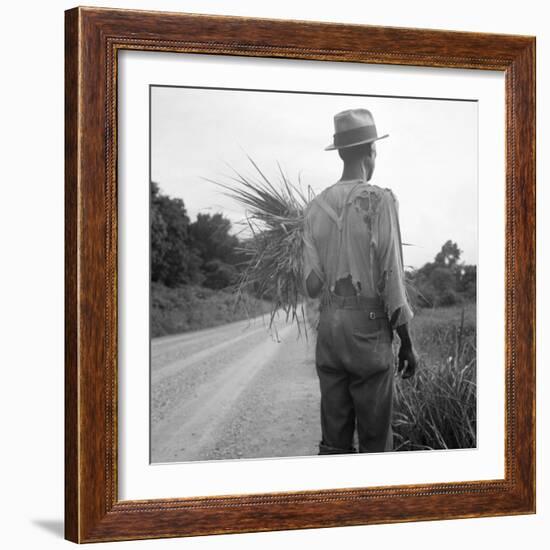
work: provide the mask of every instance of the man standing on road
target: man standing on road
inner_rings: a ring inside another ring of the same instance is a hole
[[[374,172],[376,153],[375,141],[389,136],[378,136],[372,115],[367,109],[351,109],[336,114],[334,141],[326,150],[337,150],[344,164],[341,179],[312,200],[306,211],[304,237],[304,276],[307,295],[321,298],[321,307],[316,348],[316,367],[320,383],[322,440],[319,446],[319,454],[337,454],[354,452],[353,439],[356,422],[359,452],[376,452],[393,450],[393,436],[391,427],[394,359],[392,347],[393,331],[398,333],[400,340],[398,372],[405,378],[413,376],[418,363],[408,328],[413,315],[406,295],[397,202],[392,192],[369,183]]]

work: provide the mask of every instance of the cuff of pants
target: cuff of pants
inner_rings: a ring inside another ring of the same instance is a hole
[[[323,442],[320,442],[319,447],[319,455],[323,455],[344,454],[355,453],[356,449],[352,447],[347,449],[343,449],[327,445]]]

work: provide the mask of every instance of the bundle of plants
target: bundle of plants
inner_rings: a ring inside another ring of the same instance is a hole
[[[248,230],[240,251],[246,257],[236,289],[237,301],[244,302],[250,295],[271,302],[270,321],[269,325],[271,329],[278,312],[283,311],[286,321],[296,322],[300,333],[305,326],[306,317],[303,303],[302,280],[303,273],[302,256],[302,244],[304,212],[311,197],[311,191],[306,195],[302,190],[300,179],[296,184],[292,183],[278,163],[278,177],[274,180],[270,180],[251,157],[246,155],[254,169],[253,175],[245,175],[233,169],[228,183],[212,181],[224,189],[224,193],[246,210],[245,223]]]

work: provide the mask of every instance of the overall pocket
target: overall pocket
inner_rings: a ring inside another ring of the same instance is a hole
[[[369,319],[367,314],[362,318],[358,319],[352,330],[352,358],[353,368],[358,370],[363,374],[369,375],[384,372],[393,367],[394,361],[392,343],[392,332],[388,320],[384,318]]]
[[[390,324],[387,318],[378,317],[374,319],[370,319],[369,312],[359,310],[352,317],[352,332],[355,338],[365,341],[382,341],[391,343],[393,334]]]

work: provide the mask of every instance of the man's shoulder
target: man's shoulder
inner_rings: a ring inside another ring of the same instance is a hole
[[[394,200],[397,200],[395,195],[392,189],[386,187],[382,187],[378,185],[370,183],[364,183],[361,187],[371,192],[376,194],[381,197],[385,197],[390,198]]]
[[[317,195],[312,198],[305,207],[304,212],[308,214],[315,211],[320,208],[319,201],[331,204],[336,194],[341,193],[347,194],[347,198],[351,202],[359,196],[373,196],[377,199],[376,203],[385,202],[393,204],[398,204],[397,198],[392,189],[379,186],[368,182],[357,184],[350,194],[350,190],[345,188],[337,183],[327,187]]]
[[[338,182],[327,187],[315,198],[320,197],[326,200],[326,199],[336,195],[341,196],[347,196],[351,197],[361,193],[365,193],[366,192],[380,196],[387,196],[395,199],[395,196],[390,188],[386,188],[367,182],[361,182],[354,184],[350,184],[344,185]]]
[[[331,190],[338,184],[333,184],[326,187],[320,192],[312,197],[306,205],[305,208],[305,212],[307,213],[312,211],[319,207],[319,200],[323,201],[327,201],[331,193]]]
[[[357,186],[351,198],[351,201],[360,196],[374,198],[377,204],[385,203],[389,205],[393,204],[397,205],[397,198],[392,189],[379,186],[369,182]]]

